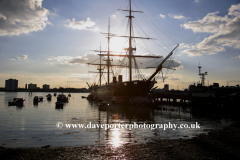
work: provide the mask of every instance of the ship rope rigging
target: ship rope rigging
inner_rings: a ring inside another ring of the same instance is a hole
[[[109,20],[108,33],[102,33],[107,35],[108,43],[107,47],[109,51],[101,51],[108,54],[102,54],[100,49],[100,58],[107,62],[107,64],[100,64],[100,68],[98,68],[100,75],[100,79],[96,82],[97,76],[94,80],[94,83],[98,83],[101,85],[101,78],[104,79],[106,84],[110,84],[110,70],[113,77],[123,74],[123,69],[126,68],[130,73],[125,72],[129,77],[129,81],[132,81],[132,79],[141,79],[145,79],[144,73],[140,70],[145,69],[153,67],[148,67],[149,65],[154,63],[155,65],[159,65],[158,58],[154,58],[154,59],[148,62],[143,63],[135,54],[137,46],[145,53],[149,53],[149,57],[155,55],[150,50],[144,39],[148,39],[151,42],[156,45],[164,51],[168,53],[171,51],[167,45],[148,22],[149,21],[159,30],[168,37],[174,42],[176,43],[176,41],[159,28],[151,19],[141,14],[143,18],[147,23],[163,44],[168,47],[163,47],[158,43],[154,40],[148,37],[148,36],[139,23],[134,17],[134,12],[144,13],[140,11],[133,11],[131,8],[131,2],[140,10],[141,10],[139,6],[132,0],[128,0],[125,2],[129,1],[130,6],[127,7],[127,10],[120,10],[122,11],[126,11],[127,13],[124,19],[114,33],[125,28],[130,29],[124,31],[125,34],[131,36],[120,36],[110,33],[110,17]],[[125,51],[126,53],[122,52],[118,63],[112,61],[114,60],[109,58],[112,53],[115,53],[110,50],[110,39],[113,37],[124,37],[128,39],[123,43],[125,44],[129,43],[129,47]],[[166,77],[171,75],[174,71],[169,74],[169,70],[173,63],[173,61],[177,51],[176,47],[172,50],[172,54],[169,58],[164,65],[167,65],[161,68],[167,68],[166,69],[165,75],[161,69],[154,75],[158,75],[154,78],[158,78],[161,71],[163,82]],[[134,27],[136,32],[139,37],[135,37],[135,33],[132,27]],[[103,74],[103,73],[108,73],[107,80]],[[136,69],[135,70],[135,74],[132,75],[132,68]],[[139,39],[143,44],[135,41],[135,39]],[[98,60],[93,61],[87,64],[93,64]],[[144,34],[145,38],[141,36],[141,32]],[[126,25],[126,19],[129,20]],[[127,25],[127,28],[122,26]],[[176,49],[175,53],[173,51]],[[106,70],[108,72],[103,72]],[[101,57],[108,57],[104,58]]]
[[[177,44],[177,42],[173,39],[169,33],[168,34],[162,30],[149,18],[143,14],[141,14],[141,15],[146,22],[154,32],[164,45],[167,46],[168,51],[161,46],[153,40],[151,41],[154,43],[159,46],[159,47],[167,52],[169,52],[170,49],[169,48],[159,35],[153,28],[150,24],[149,22],[150,22],[160,31],[170,39]],[[177,48],[176,51],[173,56],[172,55],[168,61],[169,62],[166,68],[166,71],[164,75],[163,76],[163,72],[162,69],[159,73],[159,75],[161,71],[162,74],[163,83],[165,78],[165,77],[170,76],[174,71],[168,75],[169,71],[169,69],[171,66],[173,62],[175,56],[177,52]],[[145,35],[147,35],[141,27],[141,24],[140,26],[138,22],[136,19],[136,24]],[[142,9],[133,1],[132,1],[137,7],[140,11]],[[153,14],[149,11],[152,15],[153,15]],[[161,26],[164,28],[162,25]],[[155,16],[151,16],[153,17]]]

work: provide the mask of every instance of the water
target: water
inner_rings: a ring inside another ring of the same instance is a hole
[[[214,120],[201,117],[195,117],[191,115],[188,108],[183,106],[159,105],[159,109],[155,109],[136,107],[129,107],[118,105],[112,105],[110,111],[100,111],[98,105],[94,103],[90,104],[86,99],[82,99],[81,96],[87,96],[89,93],[72,93],[69,102],[64,104],[63,109],[56,109],[55,107],[56,97],[53,96],[51,101],[46,100],[47,92],[34,92],[31,97],[27,92],[0,92],[0,146],[11,147],[41,147],[47,145],[51,145],[52,147],[67,146],[105,145],[112,145],[113,147],[117,147],[125,143],[143,143],[148,142],[156,138],[165,138],[169,139],[186,138],[192,138],[202,133],[206,133],[210,129],[221,128],[230,124],[232,120],[222,119]],[[148,128],[137,128],[130,130],[127,128],[114,129],[82,128],[71,128],[71,129],[64,127],[61,130],[56,127],[56,122],[61,122],[64,124],[84,124],[86,125],[90,123],[95,124],[132,124],[135,122],[138,124],[166,124],[170,123],[181,124],[192,124],[198,122],[201,128],[195,129],[165,129],[167,130],[159,129],[152,130]],[[26,100],[23,107],[13,106],[8,106],[8,102],[14,98],[23,98]],[[36,105],[33,104],[33,96],[43,96],[44,100]],[[115,119],[112,115],[119,114],[120,119]]]

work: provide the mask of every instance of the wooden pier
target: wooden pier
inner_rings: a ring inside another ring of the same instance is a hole
[[[152,99],[153,99],[155,103],[167,102],[171,102],[175,103],[177,102],[184,103],[189,102],[201,104],[228,104],[236,101],[237,100],[232,101],[230,97],[212,97],[214,96],[204,97],[192,96],[192,94],[188,93],[183,93],[179,94],[175,92],[175,93],[168,94],[162,93],[153,93],[150,95]]]
[[[187,100],[190,101],[192,100],[191,95],[185,94],[186,95],[173,94],[169,95],[165,94],[153,93],[155,94],[151,94],[151,98],[155,101],[153,102],[163,102],[165,98],[167,102],[177,102],[177,100],[180,100],[180,102],[185,103]]]

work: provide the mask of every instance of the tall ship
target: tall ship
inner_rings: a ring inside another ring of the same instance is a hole
[[[173,54],[176,49],[180,44],[177,44],[164,59],[163,56],[141,55],[136,55],[136,49],[135,40],[139,39],[144,40],[148,40],[153,39],[148,37],[140,37],[134,36],[133,23],[133,12],[144,13],[141,11],[136,11],[132,10],[132,2],[133,1],[129,0],[129,5],[128,9],[120,10],[128,13],[127,17],[128,19],[128,36],[123,36],[110,33],[110,19],[109,17],[108,33],[102,33],[107,35],[108,43],[108,47],[107,51],[102,51],[100,45],[100,50],[95,50],[95,52],[99,52],[99,63],[88,63],[88,65],[93,65],[98,66],[97,70],[98,76],[99,81],[91,84],[87,83],[88,86],[91,93],[94,97],[102,98],[123,97],[127,98],[136,97],[143,97],[147,96],[150,91],[154,88],[154,85],[158,82],[155,80],[155,76],[164,69],[162,68],[166,68],[164,65]],[[157,59],[161,58],[162,60],[157,66],[155,71],[148,78],[144,78],[140,77],[140,78],[134,81],[133,73],[133,69],[139,69],[136,58],[150,58]],[[124,54],[119,54],[114,52],[110,50],[110,38],[124,38],[128,40],[128,47],[124,49]],[[126,81],[123,81],[123,75],[119,71],[115,71],[117,68],[124,68],[128,70]],[[114,63],[110,57],[119,57],[120,60],[119,63]],[[106,74],[106,82],[102,83],[104,74]],[[169,68],[172,67],[168,65]]]

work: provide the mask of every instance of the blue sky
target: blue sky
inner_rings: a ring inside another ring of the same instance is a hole
[[[90,82],[95,78],[94,74],[87,72],[95,69],[85,64],[97,59],[97,53],[89,50],[98,50],[101,42],[103,51],[106,47],[107,38],[99,32],[107,32],[108,17],[111,17],[111,32],[116,33],[120,35],[127,34],[125,27],[128,21],[124,21],[126,13],[117,9],[126,9],[128,0],[93,0],[89,1],[81,0],[0,0],[0,87],[4,87],[6,79],[14,78],[19,80],[19,87],[23,87],[27,83],[36,83],[40,88],[44,84],[50,84],[51,88],[60,86],[65,87],[74,87],[78,88],[87,87],[85,81]],[[180,44],[173,61],[175,71],[164,72],[166,81],[158,80],[158,85],[161,89],[165,83],[169,84],[171,89],[180,89],[187,88],[189,84],[197,83],[200,79],[198,75],[198,66],[200,61],[202,68],[202,72],[207,71],[206,84],[215,82],[225,86],[229,83],[230,87],[240,83],[240,65],[239,61],[240,55],[240,4],[239,0],[226,0],[222,1],[212,0],[140,0],[133,0],[132,6],[134,10],[141,10],[145,13],[134,13],[134,27],[136,36],[146,36],[157,39],[144,42],[141,39],[137,44],[137,54],[153,54],[166,56],[171,49],[178,43]],[[111,49],[118,50],[123,47],[125,40],[116,39],[111,40]],[[157,60],[152,65],[149,60],[137,59],[141,64],[141,69],[148,66],[157,65]],[[142,72],[147,79],[154,70],[147,70],[143,69]],[[128,76],[123,72],[123,78]]]

